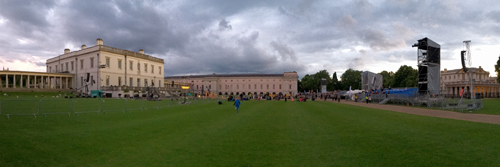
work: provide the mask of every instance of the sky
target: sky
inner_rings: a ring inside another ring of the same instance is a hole
[[[95,46],[97,37],[103,39],[105,45],[137,52],[141,48],[148,54],[165,60],[164,75],[169,76],[207,74],[258,73],[282,73],[286,71],[297,71],[300,78],[307,74],[313,74],[321,70],[326,70],[331,74],[336,71],[339,77],[346,69],[379,72],[384,70],[396,72],[402,64],[417,67],[417,49],[410,46],[426,36],[441,45],[441,69],[461,69],[460,50],[464,49],[463,40],[471,40],[472,67],[480,66],[490,72],[490,76],[496,76],[494,66],[500,55],[500,6],[493,0],[357,0],[288,0],[284,1],[262,0],[213,0],[203,1],[181,0],[156,1],[96,0],[77,1],[65,0],[0,0],[0,66],[12,70],[35,71],[46,71],[45,63],[47,59],[63,54],[65,47],[76,52],[83,43],[88,47]]]

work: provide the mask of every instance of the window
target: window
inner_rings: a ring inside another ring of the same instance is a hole
[[[152,78],[151,83],[153,87],[154,84],[154,80]]]
[[[159,74],[161,74],[161,67],[159,67]]]
[[[196,85],[196,89],[199,89],[199,85]]]
[[[251,88],[251,84],[249,84],[248,87],[249,91]]]
[[[81,77],[81,85],[82,87],[84,82],[83,81],[83,77]]]
[[[74,68],[74,63],[75,62],[71,61],[71,69],[73,72]]]
[[[275,88],[275,84],[273,84],[273,91]]]
[[[61,72],[64,71],[64,64],[61,64]]]
[[[261,89],[263,89],[263,85],[261,83],[260,88]]]
[[[140,78],[138,78],[137,81],[137,87],[140,87]]]
[[[55,72],[58,72],[58,65],[55,65]]]
[[[144,86],[148,86],[148,82],[147,79],[144,79]]]
[[[121,77],[118,77],[118,86],[121,86],[122,85],[121,81]]]
[[[209,89],[211,89],[211,85],[209,85]]]
[[[254,88],[255,89],[257,89],[257,85],[255,83]]]
[[[84,62],[83,58],[81,61],[80,59],[81,69],[83,69]]]
[[[110,65],[110,58],[108,57],[106,57],[106,65],[109,69]]]
[[[93,86],[93,74],[90,79],[91,86]]]
[[[133,80],[132,76],[129,80],[130,87],[134,86],[133,85]]]
[[[90,58],[90,67],[93,68],[94,66],[94,58]]]
[[[118,60],[118,68],[121,69],[122,69],[122,60]]]
[[[289,85],[289,89],[292,89],[292,85]]]
[[[129,64],[129,69],[132,70],[133,70],[133,61],[130,61]]]
[[[265,89],[269,89],[269,84],[267,84],[267,88]]]
[[[109,75],[107,75],[106,78],[106,86],[109,86],[110,82],[109,84]]]
[[[280,91],[282,88],[281,87],[281,83],[279,86]]]
[[[237,88],[235,89],[239,89],[239,85],[237,83]]]
[[[68,64],[70,63],[66,62],[66,71],[70,71],[68,69]]]
[[[147,64],[144,64],[144,69],[146,73],[147,71]]]
[[[47,72],[52,73],[52,67],[49,67],[49,71]]]
[[[158,87],[161,87],[161,80],[157,80],[160,81],[158,83]]]
[[[220,84],[219,89],[222,89],[222,86]]]
[[[140,71],[140,63],[137,63],[137,71],[141,72]]]
[[[154,65],[151,65],[151,73],[154,73]]]

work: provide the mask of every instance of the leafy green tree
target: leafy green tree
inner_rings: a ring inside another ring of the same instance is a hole
[[[362,71],[352,70],[354,69],[349,69],[345,71],[340,78],[341,78],[341,89],[344,90],[348,90],[351,85],[351,90],[357,89],[361,89],[361,75]]]
[[[497,62],[495,66],[495,71],[497,74],[497,82],[500,83],[500,74],[499,76],[500,72],[500,57],[499,55],[499,60],[497,60]]]
[[[332,76],[331,80],[328,84],[327,86],[327,90],[330,91],[337,90],[339,86],[339,83],[338,78],[336,72],[334,72]]]
[[[417,69],[413,69],[411,66],[403,65],[398,70],[394,75],[394,87],[416,87],[417,85],[417,81],[418,73]]]
[[[383,86],[384,88],[388,88],[389,86],[394,87],[394,72],[388,72],[384,70],[385,71],[383,71],[379,73],[378,74],[382,75],[383,79]]]

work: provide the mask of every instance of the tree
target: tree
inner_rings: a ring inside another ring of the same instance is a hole
[[[338,78],[336,72],[334,72],[332,76],[331,80],[328,84],[327,86],[327,90],[330,91],[337,90],[339,86],[339,83]]]
[[[330,79],[329,74],[326,70],[322,70],[312,75],[307,74],[305,75],[299,83],[300,83],[300,87],[299,91],[301,91],[301,92],[305,90],[308,91],[312,90],[315,91],[319,90],[321,87],[321,79],[323,78],[327,80],[327,83],[331,82],[331,77]]]
[[[411,66],[403,65],[398,70],[394,75],[394,87],[416,87],[417,85],[418,70],[412,68]]]
[[[499,60],[497,60],[497,62],[495,66],[495,71],[497,74],[497,82],[500,83],[500,74],[499,76],[500,72],[500,57],[499,55]]]
[[[382,75],[383,79],[383,86],[384,88],[388,88],[389,86],[394,87],[394,72],[388,72],[384,70],[385,71],[383,71],[378,74]]]
[[[352,70],[354,69],[349,69],[345,71],[340,78],[341,78],[341,89],[344,90],[348,90],[351,85],[352,88],[350,89],[361,89],[361,75],[362,71]]]

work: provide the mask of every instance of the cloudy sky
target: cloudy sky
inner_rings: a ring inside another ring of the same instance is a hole
[[[165,72],[166,76],[192,74],[231,73],[281,73],[285,71],[297,71],[300,77],[325,69],[331,73],[342,73],[348,68],[378,72],[384,70],[395,71],[402,65],[417,66],[416,49],[411,47],[419,38],[428,37],[442,45],[442,60],[441,67],[451,69],[460,68],[460,52],[464,47],[462,41],[471,40],[472,66],[481,66],[495,76],[494,66],[500,54],[500,7],[496,1],[436,0],[323,0],[288,0],[284,1],[256,0],[249,1],[221,0],[194,1],[190,0],[150,1],[101,1],[74,1],[62,0],[58,1],[40,0],[36,1],[0,0],[0,66],[14,70],[45,71],[45,60],[62,54],[65,47],[75,52],[83,44],[94,46],[96,38],[102,38],[105,45],[135,51],[143,48],[147,54],[165,59]]]

